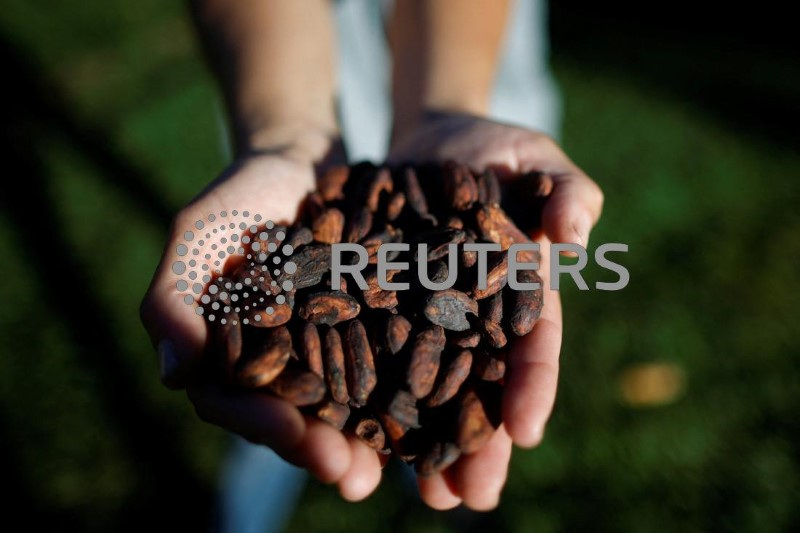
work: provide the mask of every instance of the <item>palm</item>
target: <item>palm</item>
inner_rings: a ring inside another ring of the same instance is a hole
[[[300,201],[314,186],[314,169],[311,164],[276,156],[253,156],[232,165],[176,217],[161,261],[142,306],[142,319],[154,340],[170,339],[180,355],[180,374],[168,377],[166,384],[176,388],[185,386],[199,416],[204,420],[240,434],[251,441],[269,445],[284,458],[307,469],[323,482],[338,482],[343,496],[358,500],[373,490],[380,478],[380,463],[376,453],[357,439],[348,437],[322,421],[304,416],[293,406],[277,398],[257,393],[228,393],[213,384],[195,380],[194,367],[200,358],[207,339],[207,329],[203,319],[186,306],[176,288],[176,277],[170,272],[176,246],[181,243],[185,231],[192,229],[196,220],[206,220],[209,214],[237,210],[261,214],[264,218],[278,222],[294,220]]]
[[[419,479],[421,495],[434,508],[449,508],[461,502],[474,509],[488,509],[495,506],[506,477],[512,442],[525,447],[535,446],[540,440],[555,399],[562,332],[562,313],[558,292],[550,290],[548,267],[550,238],[573,241],[563,227],[575,206],[565,201],[580,203],[582,197],[570,189],[576,185],[595,187],[548,137],[530,131],[467,116],[451,116],[436,120],[421,128],[410,137],[401,140],[393,151],[393,159],[400,161],[438,161],[455,160],[479,170],[492,166],[504,179],[532,170],[546,171],[556,179],[555,202],[548,202],[545,212],[545,231],[532,236],[542,249],[542,267],[539,272],[543,280],[544,302],[542,314],[533,331],[513,344],[510,351],[503,406],[503,423],[489,444],[477,453],[464,457],[440,475]],[[578,190],[584,195],[593,194]]]

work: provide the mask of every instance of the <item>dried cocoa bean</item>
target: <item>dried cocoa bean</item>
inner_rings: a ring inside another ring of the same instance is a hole
[[[354,432],[356,436],[370,447],[378,451],[383,450],[386,446],[386,437],[383,429],[380,423],[376,418],[368,417],[360,420],[355,427]]]
[[[436,407],[443,404],[455,396],[469,375],[472,364],[473,356],[471,351],[466,349],[457,354],[442,370],[440,379],[435,391],[427,401],[427,407]]]
[[[435,325],[422,331],[416,336],[412,350],[410,363],[407,376],[407,382],[414,397],[423,398],[431,392],[439,369],[441,353],[445,345],[445,335],[444,330],[441,326]]]
[[[340,335],[336,329],[331,328],[325,333],[324,356],[324,376],[331,393],[333,400],[342,404],[347,404],[350,399],[347,387],[344,352]]]
[[[426,299],[424,311],[425,317],[431,322],[449,330],[456,331],[464,331],[469,329],[470,325],[466,315],[469,314],[477,315],[478,311],[478,306],[477,302],[464,293],[454,289],[448,289],[433,293]]]
[[[292,352],[292,345],[291,336],[288,329],[282,326],[267,330],[256,331],[252,334],[256,337],[248,343],[246,357],[243,357],[237,372],[237,382],[242,386],[248,388],[256,388],[268,385],[284,370]]]
[[[368,339],[366,331],[361,321],[355,319],[350,322],[347,330],[345,346],[346,378],[351,404],[357,407],[364,406],[377,383],[377,378],[372,351]]]
[[[518,336],[523,336],[530,332],[533,328],[540,315],[543,304],[543,289],[541,288],[542,280],[535,271],[529,270],[523,270],[518,272],[517,278],[520,283],[540,283],[540,289],[534,290],[514,291],[510,291],[510,297],[513,303],[509,319],[509,325],[512,332]]]
[[[310,370],[321,377],[324,377],[324,370],[321,341],[317,327],[308,322],[304,324],[302,332],[302,342],[300,348],[300,354],[302,359],[306,364]]]
[[[312,228],[314,239],[319,242],[327,244],[331,244],[341,242],[345,219],[344,215],[338,208],[327,208],[315,219]]]
[[[324,324],[330,326],[353,318],[357,316],[360,310],[360,306],[356,300],[348,294],[341,291],[332,291],[315,293],[309,296],[306,301],[300,308],[298,313],[300,317],[316,325]]]
[[[321,401],[324,397],[326,392],[326,388],[322,378],[309,371],[291,366],[287,366],[287,368],[274,379],[268,386],[270,392],[296,406],[301,407],[315,404]]]

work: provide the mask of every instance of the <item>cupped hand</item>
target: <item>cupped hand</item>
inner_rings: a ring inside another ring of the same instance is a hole
[[[562,334],[562,317],[559,293],[549,289],[549,246],[551,242],[574,243],[586,247],[590,231],[600,216],[603,200],[601,189],[577,167],[551,138],[538,132],[502,124],[471,115],[431,113],[413,130],[395,140],[389,159],[398,162],[439,162],[453,160],[479,171],[490,167],[496,170],[501,179],[507,180],[530,171],[545,172],[553,178],[553,189],[542,213],[542,230],[530,236],[540,244],[542,254],[539,273],[543,281],[544,303],[541,316],[529,334],[516,340],[510,348],[503,401],[503,423],[486,446],[477,452],[463,457],[442,473],[418,479],[421,496],[426,503],[435,509],[447,509],[463,503],[474,510],[487,510],[496,507],[506,479],[512,444],[527,448],[536,446],[541,440],[555,401]],[[516,220],[520,226],[533,225],[536,221]]]
[[[199,363],[206,345],[208,333],[205,321],[183,302],[183,296],[176,287],[177,277],[170,269],[176,258],[176,247],[183,242],[184,232],[193,230],[195,222],[225,211],[248,210],[274,222],[293,221],[301,200],[315,185],[315,166],[309,158],[272,151],[268,153],[252,154],[239,159],[176,216],[171,226],[163,255],[141,306],[142,321],[158,351],[162,382],[172,389],[185,388],[200,418],[241,435],[251,441],[269,446],[285,459],[305,468],[323,482],[337,483],[343,496],[351,500],[362,499],[374,490],[380,480],[381,466],[377,454],[358,439],[346,436],[333,427],[315,418],[302,415],[297,408],[278,398],[254,392],[231,392],[203,379]]]

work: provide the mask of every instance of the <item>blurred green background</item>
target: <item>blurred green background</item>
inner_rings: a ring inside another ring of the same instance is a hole
[[[518,531],[787,531],[800,529],[800,268],[800,156],[797,151],[800,92],[797,46],[782,29],[789,24],[777,14],[769,30],[753,26],[766,18],[739,13],[732,27],[710,15],[699,16],[686,1],[656,18],[630,2],[611,7],[572,1],[552,6],[553,62],[565,102],[563,142],[567,151],[606,191],[606,211],[592,241],[629,243],[630,286],[619,292],[565,290],[566,324],[559,397],[544,444],[535,451],[515,451],[501,506],[490,514],[430,511],[402,489],[397,468],[389,466],[382,487],[363,504],[344,504],[332,488],[310,482],[289,527],[296,531],[351,531],[484,529]],[[0,311],[0,459],[6,520],[79,531],[209,527],[219,466],[228,441],[222,432],[198,421],[183,394],[166,392],[158,383],[155,357],[138,320],[138,305],[160,254],[169,217],[226,163],[219,149],[218,90],[202,62],[183,3],[154,0],[83,2],[6,0],[0,16],[0,55],[4,72],[1,151],[5,177],[0,220],[0,291],[6,299]],[[590,267],[589,283],[609,275]]]

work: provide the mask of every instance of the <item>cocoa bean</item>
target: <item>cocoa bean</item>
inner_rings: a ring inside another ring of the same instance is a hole
[[[473,374],[481,380],[494,382],[500,380],[504,377],[506,369],[506,354],[503,352],[490,352],[483,350],[477,352],[474,357]]]
[[[348,223],[347,230],[345,233],[345,241],[349,243],[356,243],[362,240],[369,234],[373,221],[373,213],[366,207],[360,207],[355,210]]]
[[[404,317],[400,315],[393,315],[388,320],[386,326],[386,346],[391,354],[397,354],[405,344],[409,336],[412,326],[410,322]]]
[[[348,420],[351,411],[348,405],[329,400],[318,407],[315,413],[317,417],[340,430],[343,429]]]
[[[470,325],[466,315],[469,314],[477,315],[478,311],[478,306],[477,302],[464,293],[454,289],[448,289],[433,293],[426,299],[424,311],[425,317],[431,322],[449,330],[458,331],[464,331],[469,329]]]
[[[407,382],[414,397],[422,398],[428,395],[432,390],[440,364],[440,357],[445,345],[445,337],[444,330],[441,326],[435,325],[425,329],[416,336],[411,353],[411,359],[407,376]]]
[[[429,211],[427,201],[421,187],[415,170],[408,166],[402,173],[403,181],[403,186],[408,205],[420,216],[427,215]]]
[[[377,383],[377,378],[373,356],[366,331],[361,321],[355,319],[350,322],[346,334],[345,350],[346,378],[351,404],[357,407],[364,406]]]
[[[520,283],[540,283],[540,288],[536,290],[529,290],[511,291],[510,297],[512,301],[512,308],[509,319],[509,326],[512,332],[517,336],[521,336],[525,335],[531,331],[540,316],[543,304],[543,289],[541,288],[542,280],[535,271],[529,270],[523,270],[518,272],[517,278]]]
[[[460,457],[462,452],[456,444],[449,442],[442,442],[438,441],[433,443],[429,450],[421,456],[417,457],[414,464],[416,472],[421,476],[431,476],[444,470],[455,462]]]
[[[291,366],[287,366],[287,368],[272,381],[268,386],[269,391],[281,398],[298,407],[312,405],[321,401],[324,397],[326,392],[326,388],[322,378],[309,371]]]
[[[417,405],[417,398],[412,394],[403,390],[398,390],[394,395],[389,403],[387,410],[387,414],[391,417],[407,430],[409,428],[415,428],[419,427],[419,411]]]
[[[458,353],[442,370],[439,382],[434,392],[427,401],[427,407],[436,407],[443,404],[455,396],[469,375],[472,364],[473,356],[471,351],[465,349]]]
[[[484,408],[483,404],[474,389],[469,387],[462,394],[460,400],[460,409],[457,420],[456,443],[460,450],[465,454],[470,454],[479,450],[491,439],[495,430]]]
[[[286,367],[292,351],[292,345],[291,336],[288,329],[282,326],[267,330],[253,331],[254,340],[248,343],[245,356],[242,360],[237,372],[237,383],[246,388],[257,388],[270,384]]]
[[[339,209],[331,207],[324,210],[314,221],[312,229],[315,240],[322,243],[331,244],[341,242],[345,219],[344,215]]]
[[[300,348],[300,354],[302,359],[306,364],[310,370],[321,377],[324,377],[324,370],[321,341],[317,327],[308,322],[304,324],[302,332],[302,342]]]
[[[406,203],[406,195],[401,191],[397,191],[389,198],[386,210],[386,216],[387,220],[392,221],[396,220],[401,214]]]
[[[355,427],[354,432],[356,436],[370,447],[378,451],[384,450],[386,443],[386,437],[383,428],[378,420],[372,417],[368,417],[360,420]]]
[[[331,168],[317,179],[317,190],[324,201],[329,202],[343,198],[343,192],[344,186],[348,179],[350,171],[348,165],[340,165]]]
[[[476,279],[472,292],[475,299],[480,300],[490,296],[500,291],[507,284],[508,266],[508,255],[505,251],[490,255],[487,262],[487,286],[483,289],[479,288],[479,280]]]
[[[349,320],[357,316],[360,310],[360,306],[356,300],[348,294],[341,291],[332,291],[315,293],[307,297],[306,301],[299,309],[298,313],[300,317],[314,324],[318,325],[323,324],[331,326],[343,321]]]
[[[450,207],[458,211],[464,211],[470,208],[478,199],[478,188],[470,170],[466,166],[455,164],[450,164],[445,166],[444,173],[445,171],[444,181],[445,197]]]
[[[344,354],[341,338],[337,330],[333,328],[329,328],[325,334],[324,349],[324,376],[331,393],[333,400],[342,404],[347,404],[350,399],[347,387]]]

